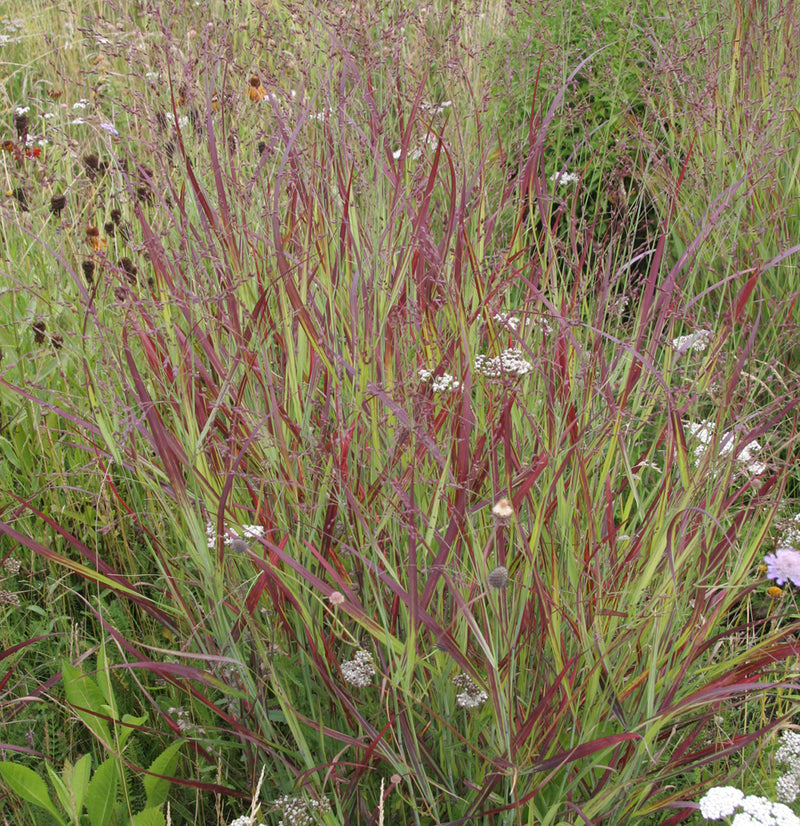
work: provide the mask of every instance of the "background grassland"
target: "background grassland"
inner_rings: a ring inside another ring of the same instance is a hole
[[[791,586],[770,599],[760,562],[792,524],[796,509],[798,89],[798,13],[792,3],[712,4],[383,3],[13,3],[0,20],[4,124],[0,338],[0,545],[4,566],[0,715],[5,761],[39,771],[58,803],[56,771],[72,794],[49,810],[6,770],[1,810],[7,823],[229,823],[262,802],[257,822],[304,823],[277,800],[328,801],[327,823],[503,823],[675,823],[692,820],[702,791],[729,778],[751,791],[774,794],[773,732],[795,720],[797,611]],[[361,688],[343,677],[359,648],[371,656],[376,672]],[[475,363],[513,349],[520,370],[487,377]],[[672,340],[701,330],[709,334],[706,348],[681,353]],[[705,451],[689,424],[703,419],[717,428]],[[755,438],[762,472],[749,470],[744,450]],[[445,373],[459,386],[443,393],[432,386]],[[488,583],[497,567],[509,575],[502,589]],[[467,674],[474,709],[458,699]],[[508,519],[492,513],[502,497],[512,505]]]

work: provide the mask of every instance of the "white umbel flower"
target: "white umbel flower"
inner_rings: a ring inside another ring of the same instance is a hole
[[[711,788],[699,802],[700,810],[703,817],[708,820],[716,820],[733,815],[736,810],[741,804],[745,797],[742,791],[734,787],[726,786]]]
[[[503,375],[522,376],[532,371],[533,365],[524,358],[519,348],[509,348],[496,357],[490,358],[482,354],[475,357],[475,370],[490,378],[498,378]]]
[[[376,672],[372,657],[366,650],[359,649],[352,660],[341,663],[341,669],[342,675],[345,681],[351,684],[362,688],[370,685]]]
[[[678,337],[672,340],[672,348],[680,355],[690,351],[702,352],[706,350],[714,335],[709,330],[700,330],[693,333]]]

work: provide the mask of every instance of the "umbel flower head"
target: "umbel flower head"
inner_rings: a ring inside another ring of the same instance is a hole
[[[278,821],[279,826],[308,826],[319,821],[319,816],[331,811],[330,805],[325,798],[317,799],[285,795],[275,801],[272,806],[273,810],[282,812],[282,819]]]
[[[376,672],[372,657],[367,651],[360,649],[356,652],[353,660],[342,662],[341,667],[342,675],[345,681],[351,684],[362,688],[370,685]]]
[[[488,357],[482,354],[475,357],[475,371],[481,373],[488,378],[498,378],[504,375],[521,377],[533,370],[533,365],[523,357],[521,350],[517,348],[509,348],[496,357]]]
[[[706,820],[720,820],[735,815],[732,822],[733,826],[800,826],[800,819],[785,804],[772,802],[766,798],[754,795],[745,796],[743,792],[735,787],[726,786],[711,788],[699,802],[700,813]],[[737,813],[737,809],[743,810]]]
[[[460,692],[456,697],[456,701],[459,706],[466,709],[471,709],[479,707],[488,700],[488,695],[478,687],[469,675],[462,673],[452,678],[452,683]]]

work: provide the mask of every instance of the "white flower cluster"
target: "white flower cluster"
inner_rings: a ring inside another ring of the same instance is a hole
[[[520,324],[520,319],[518,316],[507,313],[498,313],[493,316],[493,321],[506,327],[515,333],[518,329]],[[532,320],[528,319],[526,321],[526,326],[530,324]]]
[[[448,392],[457,390],[460,386],[460,382],[448,373],[445,373],[433,379],[431,387],[434,392]],[[417,373],[424,384],[430,381],[433,376],[433,372],[424,368],[420,368]]]
[[[273,810],[282,812],[282,819],[278,821],[278,826],[306,826],[314,822],[316,812],[322,814],[332,811],[329,802],[324,798],[319,800],[311,798],[292,797],[287,794],[273,802]]]
[[[550,175],[550,180],[555,182],[559,186],[566,186],[579,181],[580,177],[577,173],[569,172],[557,172]]]
[[[700,443],[694,448],[695,464],[699,464],[713,440],[715,427],[712,422],[704,420],[696,423],[688,423],[687,428],[690,433]],[[741,463],[751,475],[759,475],[766,470],[766,465],[755,457],[762,450],[760,445],[755,439],[740,448],[736,456],[737,461]],[[735,431],[728,431],[723,434],[719,441],[719,455],[724,456],[733,452]]]
[[[476,685],[469,675],[462,673],[453,678],[452,682],[460,692],[456,697],[456,702],[458,706],[467,709],[471,709],[479,707],[488,700],[488,695]]]
[[[785,804],[772,802],[766,798],[753,795],[745,796],[742,791],[733,786],[711,788],[699,802],[701,815],[707,820],[719,820],[734,815],[731,826],[800,826],[800,819]],[[743,809],[739,813],[736,809]]]
[[[800,514],[796,514],[792,519],[790,524],[784,531],[779,540],[777,546],[782,548],[786,548],[790,547],[800,551]]]
[[[251,816],[247,815],[242,815],[231,822],[230,826],[255,826],[255,821]],[[261,823],[257,826],[265,826],[265,824]]]
[[[366,650],[358,649],[353,660],[342,662],[341,667],[342,675],[346,682],[359,687],[365,687],[371,684],[372,680],[376,672],[372,657]]]
[[[522,376],[533,370],[533,365],[523,357],[522,352],[517,348],[509,348],[496,357],[488,358],[484,355],[478,355],[475,359],[475,370],[490,378],[497,378],[505,374]]]
[[[244,525],[242,528],[244,539],[258,539],[264,536],[264,530],[263,526],[257,525]],[[215,523],[208,521],[206,528],[206,533],[208,546],[209,550],[215,548],[217,540]],[[224,545],[229,546],[240,538],[238,532],[232,528],[226,528],[223,534]]]
[[[180,733],[184,734],[188,733],[195,732],[199,735],[205,734],[205,730],[201,727],[191,722],[190,713],[182,707],[172,707],[168,708],[168,713],[173,716]]]
[[[420,111],[421,111],[432,116],[436,116],[440,115],[448,108],[453,105],[451,100],[445,100],[438,104],[430,103],[432,102],[423,101],[420,105]]]
[[[779,778],[776,783],[776,793],[779,801],[786,803],[791,803],[795,801],[800,793],[800,732],[787,730],[781,734],[781,743],[775,754],[775,760],[787,767],[788,771]]]
[[[430,133],[415,146],[411,148],[404,155],[402,147],[393,152],[393,159],[398,160],[403,157],[407,157],[412,160],[419,160],[423,155],[427,148],[436,146],[438,142],[438,136],[432,133]]]
[[[705,351],[710,343],[713,339],[713,334],[707,330],[698,330],[700,331],[678,337],[672,340],[671,344],[673,349],[680,355],[690,351],[695,351],[700,352]]]

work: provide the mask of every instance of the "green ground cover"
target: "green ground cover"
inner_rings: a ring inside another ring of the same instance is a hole
[[[703,821],[696,804],[709,788],[732,784],[748,793],[791,802],[777,734],[796,725],[800,538],[796,444],[800,382],[798,255],[800,12],[789,3],[550,3],[540,0],[434,2],[26,2],[8,0],[0,9],[3,201],[0,205],[0,635],[0,811],[5,823],[110,824],[672,824]]]

